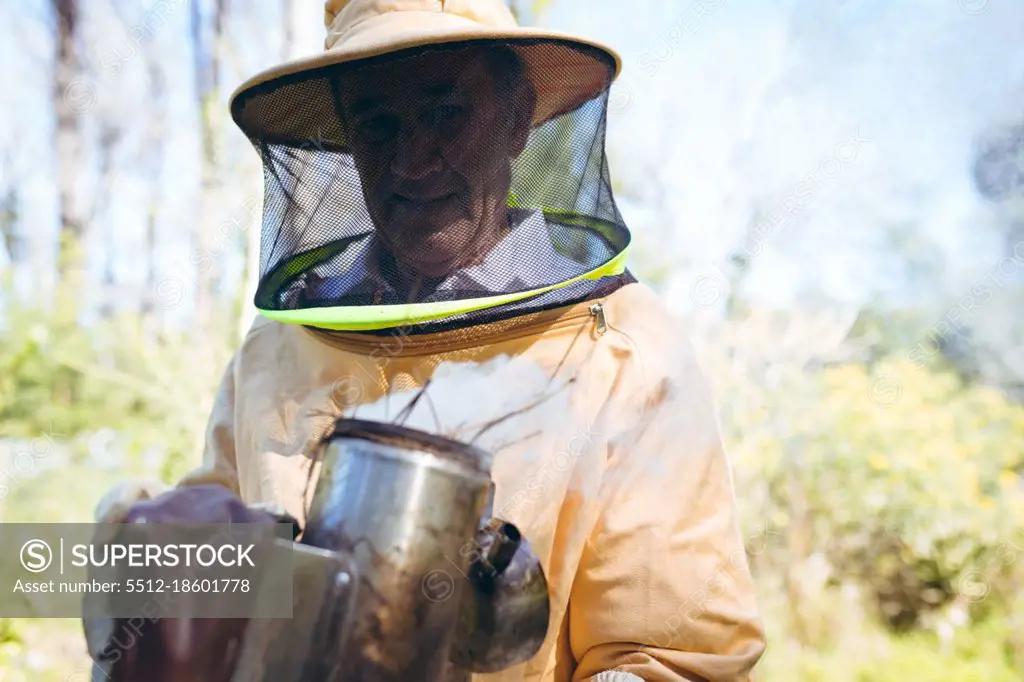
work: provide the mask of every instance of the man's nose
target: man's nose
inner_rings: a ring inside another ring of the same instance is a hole
[[[391,171],[397,177],[408,180],[418,180],[426,178],[440,171],[443,167],[443,162],[437,137],[420,126],[410,128],[408,132],[401,137],[391,164]]]

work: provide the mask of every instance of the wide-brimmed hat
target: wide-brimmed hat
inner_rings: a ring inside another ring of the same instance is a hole
[[[323,112],[332,110],[335,105],[328,79],[322,77],[327,69],[380,58],[423,47],[494,42],[513,48],[522,58],[527,76],[537,94],[534,126],[575,109],[606,91],[621,69],[621,59],[614,50],[597,42],[558,31],[519,26],[504,0],[326,0],[325,23],[328,32],[323,53],[290,61],[259,73],[240,85],[230,99],[233,120],[251,138],[287,145],[303,145],[312,140],[326,148],[344,148],[344,134],[336,120],[323,117]]]
[[[520,27],[503,0],[327,0],[325,52],[266,70],[243,84],[231,98],[232,117],[257,148],[264,168],[264,200],[259,284],[254,301],[261,314],[273,320],[335,330],[368,331],[404,328],[423,333],[499,320],[585,300],[622,281],[630,235],[614,199],[604,146],[609,92],[620,69],[619,55],[600,44],[557,31]],[[433,169],[423,183],[407,171],[423,161]],[[436,262],[449,262],[449,272],[438,271]]]

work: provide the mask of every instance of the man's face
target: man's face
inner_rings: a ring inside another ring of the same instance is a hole
[[[524,149],[533,107],[529,96],[511,96],[499,90],[495,76],[477,48],[425,53],[418,57],[360,68],[342,76],[339,83],[343,117],[368,208],[381,240],[401,264],[427,276],[442,276],[478,259],[491,248],[505,226],[505,209],[510,182],[509,161]]]

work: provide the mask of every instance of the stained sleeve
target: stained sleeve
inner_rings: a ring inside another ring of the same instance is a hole
[[[645,681],[746,682],[765,648],[765,638],[740,526],[730,463],[725,451],[708,381],[693,361],[683,361],[671,374],[658,379],[631,402],[641,406],[611,443],[601,490],[598,519],[587,541],[570,597],[570,642],[577,664],[572,681],[608,682],[638,678]]]

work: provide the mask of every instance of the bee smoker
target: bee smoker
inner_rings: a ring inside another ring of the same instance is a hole
[[[396,682],[400,680],[466,680],[471,672],[493,672],[524,661],[536,654],[547,632],[549,616],[548,588],[540,563],[514,525],[482,517],[491,489],[491,455],[461,442],[391,424],[341,419],[323,446],[321,469],[301,543],[351,557],[358,579],[344,642],[340,643],[326,679],[336,682]]]
[[[541,563],[517,528],[485,513],[491,488],[489,454],[458,441],[391,424],[341,418],[320,447],[321,469],[301,539],[291,545],[295,560],[293,618],[250,622],[232,682],[462,682],[474,674],[500,671],[530,659],[540,649],[549,627],[549,594]],[[267,590],[289,589],[285,584],[264,586]]]

